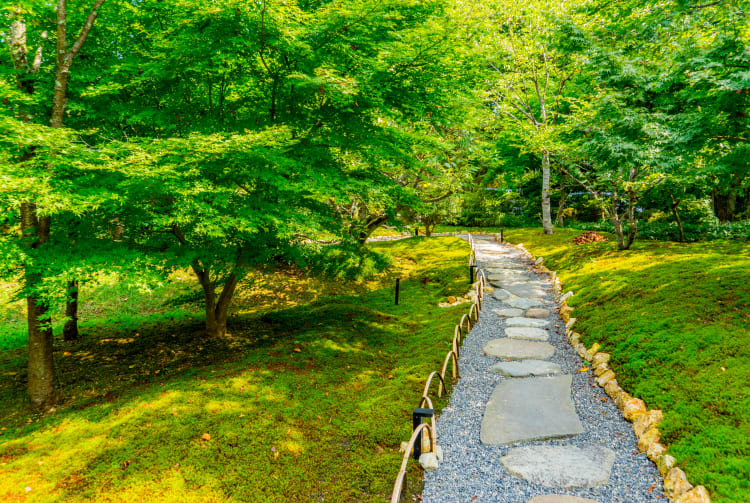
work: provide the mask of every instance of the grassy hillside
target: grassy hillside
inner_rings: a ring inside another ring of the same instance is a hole
[[[382,501],[388,496],[400,462],[399,443],[410,435],[410,410],[415,407],[426,375],[439,367],[452,339],[452,328],[467,306],[441,309],[436,304],[449,295],[463,294],[468,288],[465,268],[468,246],[457,238],[416,239],[374,244],[373,248],[394,256],[391,271],[367,282],[343,283],[309,279],[293,272],[256,275],[243,287],[230,327],[233,336],[224,340],[207,340],[201,336],[199,319],[189,310],[157,309],[165,298],[188,288],[189,276],[168,291],[124,293],[107,278],[89,289],[89,299],[118,299],[111,304],[88,308],[83,341],[59,344],[55,355],[66,400],[54,413],[39,416],[23,406],[24,347],[2,352],[0,362],[0,501],[53,501]],[[393,306],[393,281],[397,275],[402,278],[401,305]],[[126,302],[133,311],[117,314],[116,306]],[[5,319],[15,319],[17,306],[11,305]]]
[[[575,307],[576,326],[587,346],[598,341],[613,355],[612,365],[623,387],[633,394],[644,399],[649,407],[663,409],[666,417],[661,428],[670,449],[693,483],[706,485],[717,503],[750,502],[750,313],[750,243],[739,241],[715,241],[687,244],[638,240],[630,251],[617,252],[613,242],[574,246],[571,240],[579,231],[558,230],[554,236],[545,236],[538,230],[505,229],[505,238],[511,242],[522,243],[536,256],[543,256],[547,266],[558,272],[566,290],[573,290],[576,295],[568,302]]]

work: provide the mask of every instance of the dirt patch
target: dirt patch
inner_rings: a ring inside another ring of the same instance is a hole
[[[596,232],[591,231],[587,231],[580,235],[573,238],[572,242],[577,245],[598,242],[603,242],[607,241],[607,238],[600,234]]]

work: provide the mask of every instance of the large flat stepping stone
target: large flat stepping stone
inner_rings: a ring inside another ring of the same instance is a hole
[[[590,499],[586,498],[582,498],[574,496],[564,495],[541,495],[543,496],[538,496],[531,499],[526,503],[598,503],[597,501]]]
[[[501,462],[510,473],[519,477],[547,487],[562,488],[581,488],[598,486],[608,482],[615,459],[615,453],[608,448],[597,446],[582,448],[571,446],[545,445],[535,445],[516,448],[509,450],[506,455],[500,458]]]
[[[568,375],[548,377],[533,377],[503,380],[497,385],[487,404],[481,427],[480,440],[484,445],[504,445],[518,442],[540,440],[583,434],[583,427],[575,411],[570,396],[572,377]],[[520,456],[510,457],[510,466],[520,466],[518,474],[524,466],[514,460]]]
[[[503,282],[507,282],[530,281],[532,277],[527,273],[521,271],[513,269],[501,269],[490,273],[488,278],[492,281]]]
[[[527,309],[535,307],[541,307],[544,305],[542,301],[539,300],[520,297],[513,297],[503,301],[509,306],[521,309]]]
[[[547,330],[533,327],[509,327],[504,330],[506,336],[512,339],[522,339],[538,341],[547,341],[549,338],[549,333]]]
[[[535,360],[529,359],[519,361],[501,362],[497,363],[490,368],[491,371],[498,372],[507,377],[518,377],[541,376],[552,375],[561,373],[561,366],[555,363],[541,360]]]
[[[506,338],[490,340],[485,346],[483,351],[486,355],[491,356],[508,359],[545,359],[550,358],[554,353],[555,347],[548,343]]]
[[[549,325],[548,321],[544,320],[522,317],[514,317],[506,320],[506,326],[511,327],[529,327],[540,328],[545,327]]]
[[[531,308],[525,312],[525,317],[529,318],[538,319],[547,319],[551,314],[548,309],[540,308]]]
[[[547,288],[527,281],[516,281],[512,282],[509,282],[502,285],[506,290],[519,297],[536,298],[543,298],[547,293]]]
[[[510,318],[514,317],[518,317],[523,314],[523,310],[515,308],[500,308],[492,310],[497,316]]]
[[[508,270],[516,270],[518,266],[514,263],[509,261],[499,261],[494,261],[486,267],[486,274],[493,274],[497,275],[500,274],[504,274]]]
[[[513,296],[510,293],[505,290],[499,288],[494,290],[493,295],[494,298],[500,301],[504,301],[509,299]]]

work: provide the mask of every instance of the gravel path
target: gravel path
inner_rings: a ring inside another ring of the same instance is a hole
[[[489,295],[485,295],[483,308],[478,322],[464,341],[459,359],[461,378],[452,391],[449,403],[438,419],[439,443],[444,451],[444,459],[437,470],[425,473],[424,502],[480,502],[525,503],[537,495],[564,494],[594,499],[601,503],[632,503],[665,501],[660,477],[654,465],[636,448],[636,438],[631,427],[602,389],[594,384],[592,371],[578,372],[585,363],[574,351],[564,336],[564,323],[554,311],[555,301],[550,289],[544,299],[545,307],[553,311],[550,321],[550,342],[555,348],[555,354],[548,360],[561,365],[563,374],[572,374],[572,398],[576,412],[584,426],[584,433],[575,437],[537,442],[527,442],[504,446],[485,446],[480,441],[480,429],[487,401],[498,383],[506,378],[488,369],[499,359],[482,354],[487,341],[502,337],[506,319],[496,315],[492,310],[506,306]],[[604,446],[613,450],[616,455],[609,482],[599,487],[576,489],[552,489],[526,481],[507,472],[499,459],[511,449],[522,445],[562,445],[582,447]],[[506,252],[503,258],[511,257],[520,272],[530,270],[531,263],[516,249],[495,243],[497,250]],[[480,267],[486,270],[493,260],[501,258],[479,251],[492,249],[491,242],[476,238],[477,260]],[[531,273],[533,279],[547,279]]]

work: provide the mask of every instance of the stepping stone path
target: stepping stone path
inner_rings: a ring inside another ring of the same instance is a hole
[[[573,496],[565,495],[546,495],[540,496],[530,499],[527,503],[599,503],[593,500],[586,498],[581,498]]]
[[[575,435],[583,433],[583,427],[576,413],[570,397],[571,375],[548,377],[532,377],[520,379],[510,379],[499,383],[487,404],[480,435],[481,442],[486,445],[504,445],[518,442],[550,439]]]
[[[549,318],[550,314],[551,314],[549,310],[541,308],[532,308],[527,310],[524,317],[530,318],[541,319],[545,319]]]
[[[535,307],[540,307],[544,305],[542,301],[534,299],[517,297],[510,297],[505,303],[511,307],[522,309],[527,309]]]
[[[478,263],[495,289],[492,295],[487,295],[478,321],[464,341],[459,362],[462,376],[452,391],[449,404],[438,417],[438,438],[444,457],[436,470],[426,473],[422,501],[428,503],[468,501],[515,503],[663,503],[664,494],[658,472],[645,455],[637,454],[636,441],[631,428],[599,387],[594,387],[591,372],[578,372],[584,365],[564,337],[564,324],[554,312],[555,303],[548,280],[532,272],[531,263],[519,249],[475,236],[475,250]]]
[[[516,282],[503,283],[502,287],[513,295],[524,298],[537,299],[541,299],[547,294],[548,288],[545,288],[539,285],[528,282]]]
[[[532,327],[511,327],[505,329],[505,333],[508,338],[515,339],[525,339],[539,341],[547,341],[549,338],[549,332],[543,329]]]
[[[547,343],[503,338],[489,341],[484,348],[484,353],[489,356],[510,359],[544,359],[549,358],[555,351],[555,347]]]
[[[493,310],[493,313],[500,317],[518,317],[522,316],[524,312],[522,309],[512,308],[501,308]]]
[[[549,325],[548,321],[539,319],[523,317],[517,317],[506,320],[506,327],[529,327],[540,328],[545,327]]]
[[[605,484],[609,479],[611,470],[616,456],[613,451],[607,448],[601,447],[580,448],[567,446],[538,445],[516,448],[511,450],[500,460],[510,473],[546,487],[562,488],[589,487]]]
[[[490,273],[487,279],[492,283],[501,287],[502,287],[506,284],[513,284],[517,283],[521,284],[525,284],[531,280],[530,276],[524,273],[519,273],[509,269],[504,269],[494,273]]]
[[[546,361],[529,359],[525,360],[496,363],[489,369],[493,371],[498,372],[507,377],[518,377],[543,376],[557,374],[561,373],[561,368],[558,364]]]
[[[514,296],[505,290],[501,289],[495,289],[493,293],[493,297],[497,300],[498,300],[502,301],[507,300]]]

